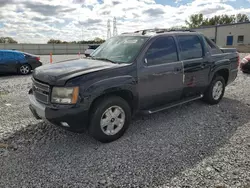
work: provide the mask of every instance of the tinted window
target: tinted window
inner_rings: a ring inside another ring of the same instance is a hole
[[[147,61],[147,65],[149,66],[151,65],[155,65],[167,63],[174,62],[178,61],[177,51],[175,42],[173,38],[174,37],[163,37],[156,39],[151,45],[146,54]]]
[[[3,59],[6,60],[11,60],[15,59],[15,54],[11,52],[3,52]]]
[[[0,60],[4,59],[3,58],[3,52],[0,52]]]
[[[24,54],[19,53],[15,53],[15,58],[16,60],[20,60],[24,59]]]
[[[244,36],[242,35],[243,36],[238,36],[238,43],[243,43],[244,41]]]
[[[27,53],[23,53],[25,57],[30,58],[30,57],[34,57],[34,55],[32,54]]]
[[[200,40],[198,36],[187,35],[177,36],[180,48],[180,53],[182,60],[185,60],[197,58],[201,58],[203,56],[203,52],[202,47]]]

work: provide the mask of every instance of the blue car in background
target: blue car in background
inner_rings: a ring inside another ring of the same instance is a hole
[[[40,61],[40,57],[30,54],[27,53],[14,50],[0,50],[0,73],[16,73],[24,75],[26,75],[28,74],[37,67],[41,66],[42,64]]]

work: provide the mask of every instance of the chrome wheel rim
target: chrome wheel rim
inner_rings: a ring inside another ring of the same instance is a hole
[[[23,74],[28,74],[30,70],[29,66],[27,65],[22,65],[20,68],[20,72]]]
[[[214,86],[213,88],[212,95],[214,99],[214,100],[218,100],[221,96],[223,92],[223,83],[221,81],[217,81]]]
[[[118,133],[123,127],[125,123],[125,113],[123,109],[121,107],[117,106],[111,106],[103,113],[101,118],[100,125],[103,132],[107,135],[114,135]]]

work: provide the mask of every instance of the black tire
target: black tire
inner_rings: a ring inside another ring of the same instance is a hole
[[[91,116],[89,128],[89,132],[92,137],[101,142],[106,143],[111,142],[118,139],[124,134],[130,123],[131,119],[131,109],[127,102],[123,99],[117,96],[111,96],[109,97],[105,97],[100,99],[96,101],[92,109],[91,110]],[[109,135],[105,134],[101,127],[101,119],[103,116],[104,112],[112,106],[117,106],[121,108],[124,111],[125,115],[125,121],[123,126],[120,131],[113,135]]]
[[[19,74],[23,75],[27,75],[30,74],[31,70],[31,66],[28,64],[24,64],[20,65],[20,66],[18,70]],[[25,68],[25,72],[24,70]]]
[[[209,86],[204,94],[203,101],[204,101],[209,104],[213,105],[218,104],[223,97],[224,96],[225,88],[225,81],[223,77],[218,75],[216,75],[211,82]],[[222,84],[222,89],[223,89],[221,94],[219,98],[218,99],[213,97],[213,89],[215,85],[217,82],[221,82]]]
[[[241,71],[245,74],[249,74],[250,72],[250,71]]]

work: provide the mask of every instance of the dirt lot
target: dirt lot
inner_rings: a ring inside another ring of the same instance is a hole
[[[35,120],[28,108],[27,92],[31,85],[30,76],[21,76],[17,75],[0,77],[0,141],[0,187],[160,187],[164,188],[171,187],[231,187],[250,188],[250,182],[250,84],[250,75],[239,73],[238,79],[227,88],[224,99],[218,105],[210,106],[198,101],[149,116],[136,117],[125,135],[117,141],[109,144],[101,144],[89,137],[87,133],[77,134],[68,132],[54,126],[48,125],[41,121]],[[54,56],[54,61],[76,58],[76,56]],[[40,57],[43,62],[49,62],[49,56]]]

